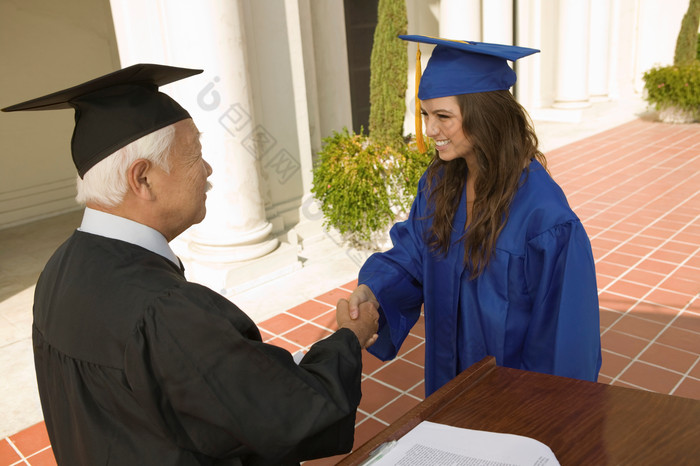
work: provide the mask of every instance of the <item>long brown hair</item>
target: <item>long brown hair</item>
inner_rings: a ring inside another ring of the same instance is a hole
[[[536,158],[546,169],[546,160],[538,148],[538,141],[527,113],[508,90],[456,95],[462,115],[462,129],[472,146],[478,166],[478,173],[475,183],[475,197],[469,226],[462,237],[465,249],[464,261],[470,268],[470,278],[476,278],[487,266],[499,235],[507,222],[510,204],[517,190],[521,174],[530,159]],[[466,160],[460,158],[447,162],[441,160],[436,152],[427,170],[428,212],[433,221],[425,239],[431,250],[447,255],[453,228],[464,228],[464,225],[452,225],[463,192],[466,188],[467,169]]]

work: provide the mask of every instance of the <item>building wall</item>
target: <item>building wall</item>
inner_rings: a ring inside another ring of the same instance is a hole
[[[108,0],[72,0],[64,3],[51,0],[0,1],[0,104],[1,108],[50,93],[75,84],[89,77],[95,77],[120,67],[111,15]],[[73,113],[70,109],[59,111],[0,113],[0,228],[7,227],[78,208],[75,202],[75,169],[71,161],[70,142],[73,125]]]
[[[315,154],[320,150],[323,138],[352,124],[347,58],[344,29],[342,0],[311,1],[265,0],[245,3],[249,27],[246,31],[250,39],[248,46],[254,107],[257,123],[263,127],[271,139],[271,146],[261,160],[262,183],[267,216],[279,233],[309,222],[301,208],[311,189],[313,160]],[[315,235],[321,233],[320,222],[314,222]],[[308,229],[302,236],[309,235]]]
[[[201,76],[170,85],[167,91],[185,106],[196,119],[198,115],[222,116],[233,107],[245,114],[250,123],[241,127],[235,136],[245,139],[255,127],[259,144],[258,159],[261,195],[267,218],[273,225],[273,234],[284,234],[300,223],[306,223],[301,207],[310,190],[313,154],[321,148],[321,138],[350,124],[351,118],[343,20],[342,0],[311,2],[307,0],[264,0],[240,2],[243,18],[243,43],[227,44],[225,38],[211,37],[209,41],[186,36],[202,33],[183,27],[183,19],[211,8],[210,15],[216,15],[216,8],[223,7],[210,2],[177,5],[159,0],[145,3],[135,0],[112,0],[120,53],[125,65],[141,61],[159,62],[179,66],[199,67],[196,58],[215,54],[226,57],[225,48],[231,46],[244,48],[249,85],[250,102],[218,102],[213,109],[213,95],[219,92],[233,76],[215,76],[206,69]],[[323,231],[315,218],[313,229],[317,235]],[[183,50],[189,46],[200,50]]]
[[[408,33],[487,42],[512,43],[507,39],[512,34],[517,45],[541,49],[540,53],[522,59],[515,65],[519,77],[513,92],[535,119],[570,121],[575,118],[576,108],[567,109],[559,102],[565,93],[564,86],[574,86],[584,99],[571,105],[582,107],[601,100],[616,100],[643,95],[643,72],[656,65],[672,64],[676,39],[683,16],[688,6],[688,1],[638,0],[520,0],[513,2],[498,0],[407,0],[408,20]],[[407,113],[404,127],[406,132],[414,133],[414,81],[416,44],[408,44],[409,82],[407,94]],[[423,68],[427,64],[432,48],[424,43],[421,47]]]
[[[272,117],[277,119],[275,128],[286,128],[295,132],[282,141],[287,145],[282,149],[290,152],[299,165],[263,164],[264,183],[268,194],[268,217],[278,230],[285,231],[293,228],[301,239],[322,233],[321,219],[316,215],[310,215],[307,206],[312,185],[312,172],[315,155],[322,147],[322,139],[343,128],[352,126],[350,87],[342,0],[328,0],[321,2],[310,0],[286,0],[284,6],[286,25],[286,37],[280,37],[280,43],[289,42],[283,49],[273,42],[268,47],[278,51],[256,49],[255,55],[259,64],[258,79],[254,81],[259,88],[258,93],[266,96],[267,108],[260,111],[264,119]],[[280,9],[270,0],[255,3],[260,21],[265,22],[270,15],[279,14]],[[275,68],[280,60],[290,63],[285,79],[290,82],[289,88],[280,93],[280,75]],[[255,44],[269,43],[269,37],[259,33]],[[284,98],[288,102],[285,115]],[[288,179],[294,183],[289,185]]]
[[[261,189],[269,218],[281,217],[272,224],[278,232],[284,229],[286,223],[294,222],[293,218],[284,219],[286,211],[294,209],[303,195],[303,180],[301,174],[303,137],[309,138],[308,129],[306,135],[300,135],[299,126],[305,123],[297,119],[297,113],[308,114],[308,102],[297,102],[296,93],[306,94],[305,83],[294,76],[294,58],[290,54],[289,35],[302,29],[298,21],[290,26],[284,0],[265,0],[260,2],[246,3],[248,18],[246,33],[249,39],[247,46],[255,120],[262,128],[268,139],[262,146],[260,157],[262,177]]]

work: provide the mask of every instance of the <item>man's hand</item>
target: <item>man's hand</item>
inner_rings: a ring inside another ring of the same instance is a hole
[[[340,299],[337,306],[336,313],[336,317],[339,328],[348,328],[356,335],[363,350],[375,343],[378,337],[377,333],[379,315],[376,308],[372,303],[366,302],[359,305],[357,317],[353,318],[350,316],[348,300]]]
[[[361,304],[369,302],[377,309],[379,308],[379,303],[375,296],[369,287],[363,284],[358,286],[352,293],[349,299],[349,311],[351,319],[358,319]]]

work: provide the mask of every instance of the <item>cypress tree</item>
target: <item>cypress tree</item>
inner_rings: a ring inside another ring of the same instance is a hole
[[[379,0],[378,7],[378,20],[374,35],[370,67],[370,105],[369,128],[370,136],[374,142],[387,145],[393,148],[397,149],[404,145],[403,136],[403,126],[405,111],[405,95],[407,87],[407,44],[396,36],[407,33],[407,17],[405,0]]]
[[[681,27],[677,40],[674,57],[674,65],[682,65],[689,64],[696,60],[698,43],[698,29],[700,22],[700,0],[690,0],[688,8],[682,20]]]

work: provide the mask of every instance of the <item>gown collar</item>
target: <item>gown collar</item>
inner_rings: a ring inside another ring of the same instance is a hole
[[[142,247],[163,257],[169,260],[179,268],[181,268],[181,263],[170,247],[167,241],[163,235],[155,229],[131,220],[118,216],[86,207],[81,226],[77,229],[83,232],[97,235],[130,243]]]

